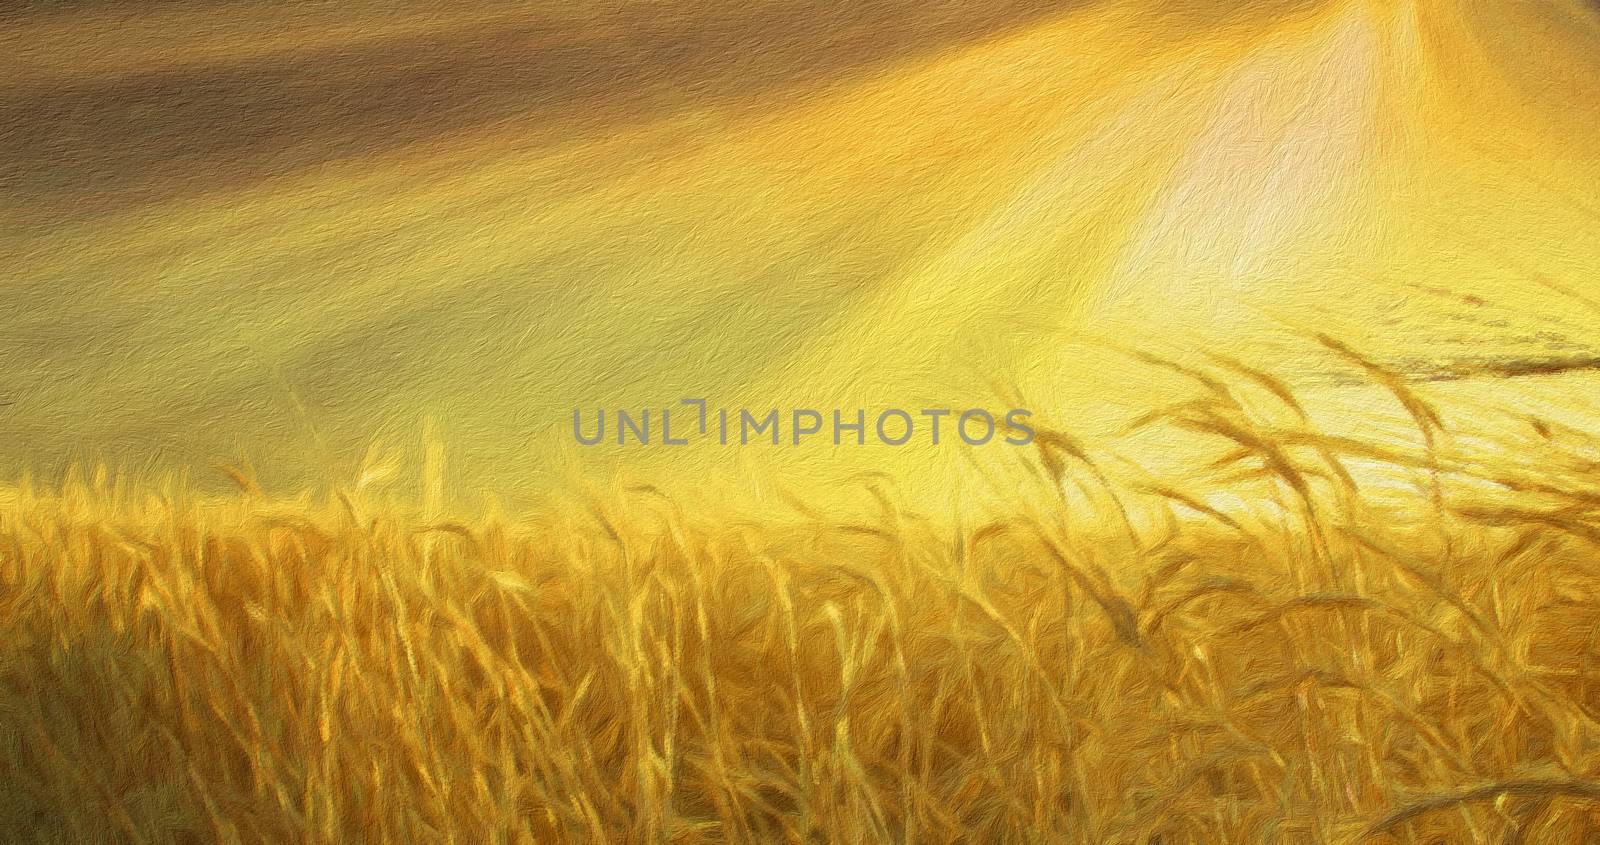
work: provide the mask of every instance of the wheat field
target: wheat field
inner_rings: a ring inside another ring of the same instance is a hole
[[[1139,843],[1600,843],[1600,352],[1600,2],[1589,0],[191,0],[0,2],[0,843]],[[671,439],[665,413],[785,409],[787,443]],[[962,437],[963,408],[1028,409],[1039,437],[1022,447]],[[922,414],[909,444],[839,440],[841,410]],[[657,412],[654,444],[578,436],[578,409]],[[800,434],[799,415],[830,412],[835,436]]]
[[[1333,342],[1411,415],[1418,438],[1391,442],[1320,433],[1283,382],[1232,362],[1194,370],[1195,394],[1142,422],[1207,434],[1227,447],[1184,481],[1129,481],[1063,431],[1042,431],[1033,460],[1041,491],[1077,490],[1052,506],[1019,494],[1016,508],[970,525],[910,513],[881,480],[863,479],[879,505],[872,518],[842,520],[800,501],[785,516],[739,519],[644,486],[587,492],[523,515],[444,519],[371,494],[360,479],[320,499],[272,500],[239,468],[237,497],[196,498],[182,480],[134,485],[99,472],[54,489],[8,488],[0,514],[0,826],[16,842],[1468,842],[1580,842],[1600,835],[1600,679],[1594,639],[1600,620],[1600,497],[1593,436],[1532,416],[1515,436],[1478,437],[1396,374]],[[1377,501],[1353,466],[1384,464],[1409,481],[1408,494]],[[1210,505],[1217,489],[1234,490],[1233,508]]]

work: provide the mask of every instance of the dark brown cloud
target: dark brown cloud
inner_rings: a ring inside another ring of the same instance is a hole
[[[291,52],[229,63],[87,80],[0,96],[0,186],[15,199],[78,212],[235,187],[266,177],[502,124],[530,144],[575,138],[697,107],[773,101],[803,90],[1011,30],[1063,11],[1071,2],[1000,2],[965,8],[910,0],[866,4],[809,2],[695,9],[671,15],[636,10],[625,17],[604,18],[583,29],[537,21],[317,52]]]

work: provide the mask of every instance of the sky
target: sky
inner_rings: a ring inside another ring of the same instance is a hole
[[[687,396],[732,409],[1004,408],[1012,390],[1045,422],[1097,442],[1183,386],[1118,349],[1144,349],[1190,361],[1217,350],[1286,376],[1355,425],[1371,407],[1306,335],[1323,330],[1419,376],[1467,365],[1581,360],[1595,350],[1600,311],[1583,303],[1600,266],[1600,12],[1580,0],[1276,0],[1272,2],[708,2],[602,0],[588,4],[463,2],[443,12],[395,2],[70,3],[0,9],[0,477],[59,475],[74,460],[150,475],[189,466],[198,484],[227,484],[212,465],[247,461],[273,490],[347,482],[374,453],[418,460],[425,423],[444,441],[453,496],[529,494],[585,475],[737,486],[763,471],[786,483],[829,485],[878,469],[933,493],[964,486],[964,465],[1007,447],[774,447],[576,447],[570,434],[573,409],[666,407]],[[1523,402],[1551,391],[1519,383],[1481,387]]]

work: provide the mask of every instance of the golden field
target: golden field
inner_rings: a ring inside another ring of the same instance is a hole
[[[1520,434],[1490,440],[1455,427],[1455,410],[1340,347],[1412,417],[1419,437],[1404,443],[1322,434],[1281,381],[1227,361],[1194,371],[1191,395],[1143,425],[1184,428],[1226,444],[1222,458],[1176,482],[1131,477],[1060,431],[1040,433],[1034,488],[982,520],[959,524],[908,512],[878,476],[860,480],[873,507],[842,518],[793,500],[787,513],[749,518],[688,505],[653,487],[591,491],[519,516],[448,517],[439,513],[437,464],[425,470],[420,509],[378,492],[394,466],[375,464],[322,502],[265,498],[248,471],[229,467],[238,496],[197,500],[180,481],[132,487],[100,473],[55,490],[8,489],[0,512],[0,825],[11,841],[248,842],[1580,842],[1600,836],[1600,553],[1596,437],[1537,416],[1517,419]],[[1355,464],[1390,466],[1413,492],[1377,505]]]
[[[446,8],[411,0],[0,3],[0,842],[815,843],[1600,842],[1600,408],[1590,401],[1600,368],[1600,7],[1591,0],[462,0]],[[686,397],[727,409],[1029,408],[1042,436],[1029,447],[871,446],[574,446],[574,410],[664,408]]]

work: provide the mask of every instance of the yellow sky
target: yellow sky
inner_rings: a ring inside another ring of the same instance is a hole
[[[1181,355],[1216,347],[1316,386],[1328,367],[1284,327],[1328,329],[1381,357],[1419,367],[1466,358],[1551,356],[1591,347],[1596,319],[1542,282],[1593,289],[1600,258],[1600,12],[1579,0],[1465,1],[1000,3],[975,11],[884,0],[833,19],[794,0],[723,7],[618,1],[594,6],[477,4],[439,16],[381,4],[318,3],[41,13],[8,27],[0,157],[3,287],[15,306],[0,342],[0,469],[52,471],[74,455],[137,467],[199,466],[247,454],[269,482],[286,487],[351,473],[375,435],[415,451],[423,416],[439,420],[459,490],[527,491],[562,477],[564,456],[578,453],[592,470],[726,481],[763,465],[790,479],[828,480],[877,466],[938,490],[963,457],[954,449],[576,449],[568,443],[571,408],[658,406],[692,394],[726,407],[997,407],[990,383],[1017,384],[1037,411],[1093,436],[1174,386],[1095,344],[1100,338]]]

